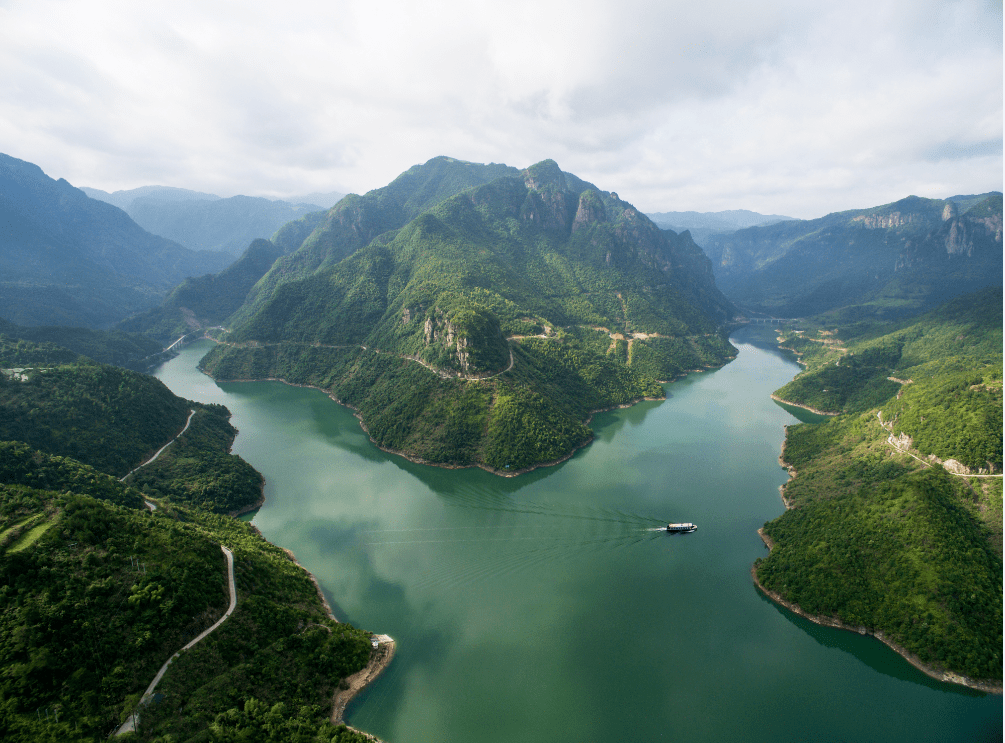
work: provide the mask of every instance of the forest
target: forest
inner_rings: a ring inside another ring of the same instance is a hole
[[[968,295],[894,328],[858,325],[824,337],[849,338],[845,348],[806,340],[784,343],[806,350],[807,370],[776,394],[811,402],[822,384],[833,385],[841,414],[818,424],[788,426],[782,458],[796,473],[783,489],[789,511],[763,527],[774,544],[769,556],[756,563],[759,583],[809,612],[878,631],[934,669],[1001,683],[1002,673],[1002,370],[1001,289]],[[901,374],[889,390],[872,382]],[[952,459],[967,469],[947,471]]]
[[[235,434],[226,407],[196,404],[173,396],[157,379],[97,363],[56,346],[18,342],[16,352],[39,363],[24,381],[3,377],[0,386],[0,564],[0,736],[11,741],[101,741],[135,710],[141,723],[131,739],[155,741],[364,741],[363,735],[328,722],[332,696],[340,680],[362,668],[370,658],[370,633],[330,619],[308,574],[282,550],[268,543],[247,523],[222,515],[255,503],[261,494],[261,475],[228,450]],[[234,613],[211,635],[177,659],[157,689],[154,702],[137,707],[143,691],[163,662],[220,616],[228,603],[226,562],[220,544],[234,552],[238,602]],[[155,462],[120,481],[120,477],[181,431],[190,410],[195,410],[190,427]],[[144,505],[144,498],[157,501],[155,511]]]

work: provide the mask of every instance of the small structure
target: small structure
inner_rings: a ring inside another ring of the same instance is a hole
[[[374,650],[378,649],[379,643],[377,636],[372,636],[371,639],[371,646]]]

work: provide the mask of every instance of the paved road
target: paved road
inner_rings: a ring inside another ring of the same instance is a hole
[[[120,479],[120,482],[123,481],[141,468],[155,461],[163,451],[167,448],[178,438],[186,432],[196,411],[193,409],[190,410],[188,418],[184,427],[175,437],[160,449],[150,458],[136,467]]]
[[[170,665],[183,652],[191,648],[215,630],[229,617],[236,607],[237,602],[233,555],[232,551],[221,544],[222,550],[227,558],[229,583],[230,603],[226,612],[219,620],[187,644],[164,663],[142,696],[136,710],[150,701],[154,691]],[[124,734],[133,731],[139,716],[138,711],[133,713],[125,723],[116,730],[115,736]]]

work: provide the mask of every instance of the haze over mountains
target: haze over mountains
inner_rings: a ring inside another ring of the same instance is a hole
[[[689,231],[695,242],[702,246],[712,234],[728,233],[748,227],[771,224],[793,218],[779,215],[766,215],[744,209],[715,212],[678,211],[647,213],[648,217],[663,229],[670,229],[677,233]]]
[[[93,188],[81,189],[91,197],[114,204],[125,211],[142,227],[152,233],[165,237],[194,250],[215,250],[239,256],[253,239],[268,238],[283,225],[308,213],[329,208],[344,195],[337,193],[316,193],[293,200],[278,200],[240,195],[227,198],[201,192],[162,186],[146,186],[128,191],[118,191],[112,194]],[[310,201],[313,196],[319,201]]]
[[[22,325],[64,325],[107,326],[135,312],[155,304],[172,287],[188,276],[216,272],[232,260],[224,252],[194,251],[165,238],[148,233],[119,208],[91,199],[64,180],[52,180],[35,165],[0,153],[0,316]]]
[[[891,204],[830,214],[815,220],[791,220],[707,237],[703,248],[712,261],[718,286],[735,302],[752,311],[784,317],[805,316],[835,311],[845,318],[904,316],[927,310],[948,299],[987,286],[1002,286],[1002,193],[956,196],[943,200],[911,196]]]

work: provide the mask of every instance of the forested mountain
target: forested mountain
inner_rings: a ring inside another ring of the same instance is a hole
[[[118,330],[134,333],[142,333],[167,343],[188,332],[222,323],[242,305],[249,291],[283,253],[274,243],[263,239],[256,239],[248,247],[239,259],[219,273],[186,279],[157,307],[123,321],[117,326]]]
[[[895,317],[919,313],[953,297],[990,285],[1002,285],[1002,194],[994,193],[941,200],[911,197],[880,207],[836,213],[814,220],[796,220],[739,230],[729,235],[712,235],[702,244],[713,264],[718,285],[727,296],[745,309],[782,317],[809,316],[827,312],[844,322],[866,317]]]
[[[280,284],[307,276],[319,269],[336,263],[381,235],[400,228],[423,211],[467,188],[484,184],[498,177],[518,173],[516,169],[504,165],[471,163],[438,156],[421,165],[416,165],[400,175],[389,185],[369,192],[362,196],[350,193],[328,211],[321,222],[304,238],[299,237],[313,216],[307,217],[297,230],[281,229],[277,235],[277,244],[285,246],[287,238],[297,242],[299,249],[277,263],[260,284],[254,288],[239,317],[244,317],[272,294]]]
[[[55,181],[44,174],[38,166],[0,154],[0,316],[21,325],[85,325],[89,327],[108,326],[130,314],[156,304],[167,291],[186,277],[219,270],[230,261],[225,254],[190,250],[166,239],[147,233],[119,208],[91,199],[64,180]]]
[[[183,401],[152,377],[93,363],[53,344],[0,344],[0,368],[32,361],[29,370],[0,375],[0,638],[0,736],[10,741],[101,741],[137,708],[140,722],[136,740],[226,739],[361,743],[363,736],[330,724],[331,698],[341,679],[362,668],[370,657],[369,634],[331,620],[307,572],[245,523],[220,515],[258,502],[262,477],[244,461],[228,452],[235,434],[226,408]],[[176,660],[159,685],[156,703],[136,706],[161,664],[222,615],[228,603],[227,564],[220,545],[234,552],[238,601],[233,614],[208,637]],[[143,459],[173,440],[156,461],[127,476]],[[156,511],[144,507],[144,498],[157,500]]]
[[[501,472],[562,458],[592,435],[584,424],[590,411],[664,393],[656,380],[675,378],[685,370],[720,365],[733,352],[719,328],[733,308],[715,287],[710,265],[690,237],[665,233],[630,205],[545,161],[520,172],[502,165],[482,166],[439,158],[406,172],[387,188],[341,201],[295,253],[279,261],[256,288],[225,341],[204,360],[205,368],[219,378],[277,377],[323,387],[356,408],[376,443],[432,462],[484,465]],[[462,191],[463,184],[498,174],[492,181]]]
[[[991,288],[959,298],[919,318],[894,324],[871,322],[827,330],[806,328],[784,331],[783,343],[801,353],[808,369],[776,393],[783,400],[841,413],[825,422],[788,427],[783,457],[795,477],[784,487],[787,513],[763,527],[773,544],[770,556],[757,564],[756,575],[765,588],[811,614],[877,633],[938,673],[961,675],[1000,686],[1002,675],[1002,290]]]

